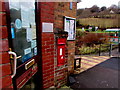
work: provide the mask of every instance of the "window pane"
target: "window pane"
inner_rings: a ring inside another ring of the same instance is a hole
[[[17,59],[18,63],[18,66],[34,56],[37,55],[37,51],[36,36],[36,31],[35,14],[35,1],[33,2],[34,1],[28,2],[19,2],[21,1],[16,2],[12,2],[12,0],[10,0],[9,4],[10,10],[11,26],[11,32],[13,47],[13,51],[16,52],[17,56],[21,56],[21,58]]]

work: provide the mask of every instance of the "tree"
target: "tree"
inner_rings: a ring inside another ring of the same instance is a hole
[[[112,9],[110,10],[114,9],[118,9],[118,6],[114,4],[110,6],[109,9]]]
[[[118,6],[114,4],[109,7],[109,11],[113,11],[114,13],[118,13],[119,12],[118,7]]]
[[[77,16],[78,16],[85,10],[83,9],[78,9],[77,12]]]
[[[102,6],[104,7],[101,7],[101,11],[103,11],[107,9],[106,6]]]
[[[99,12],[99,7],[97,5],[93,5],[91,8],[91,12],[94,13],[95,12]]]
[[[80,18],[86,18],[90,16],[91,15],[91,11],[88,9],[86,9],[81,13]]]

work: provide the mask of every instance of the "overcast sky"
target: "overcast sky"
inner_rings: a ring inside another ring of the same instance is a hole
[[[81,0],[81,2],[77,4],[77,9],[82,8],[89,8],[93,6],[94,5],[96,5],[100,7],[104,6],[108,7],[112,5],[113,4],[119,5],[118,4],[119,1],[120,3],[120,0]]]

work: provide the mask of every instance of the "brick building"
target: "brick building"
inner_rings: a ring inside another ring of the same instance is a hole
[[[36,2],[35,5],[32,1],[31,3],[9,2],[0,1],[0,55],[0,68],[1,72],[0,77],[0,88],[15,88],[15,89],[24,87],[31,82],[32,87],[41,88],[59,87],[66,84],[68,75],[73,72],[74,68],[74,63],[75,45],[75,23],[76,11],[77,3],[75,2]],[[73,27],[70,27],[74,30],[73,32],[72,30],[70,35],[69,30],[64,30],[69,27],[70,24],[73,24]],[[15,65],[15,60],[16,58],[17,64],[18,65]],[[15,54],[18,56],[15,58]]]

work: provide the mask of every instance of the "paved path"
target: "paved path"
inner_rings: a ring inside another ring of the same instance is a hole
[[[118,57],[113,57],[99,64],[94,67],[93,66],[90,70],[89,68],[88,70],[76,75],[74,75],[74,77],[76,81],[77,82],[72,85],[71,86],[72,89],[76,90],[78,88],[118,88],[119,84],[118,86],[118,82],[120,78],[118,78],[118,71],[120,71],[120,65],[118,65],[120,62],[120,58]]]
[[[73,74],[77,74],[82,72],[97,65],[98,64],[99,64],[104,61],[105,61],[110,58],[109,53],[110,52],[101,52],[100,56],[101,55],[100,57],[99,54],[93,55],[95,54],[91,55],[85,55],[79,56],[81,55],[76,55],[76,57],[81,57],[81,68],[79,68],[73,72],[75,73]],[[120,57],[120,53],[118,52],[118,48],[117,48],[113,50],[112,49],[111,56],[112,57]]]

